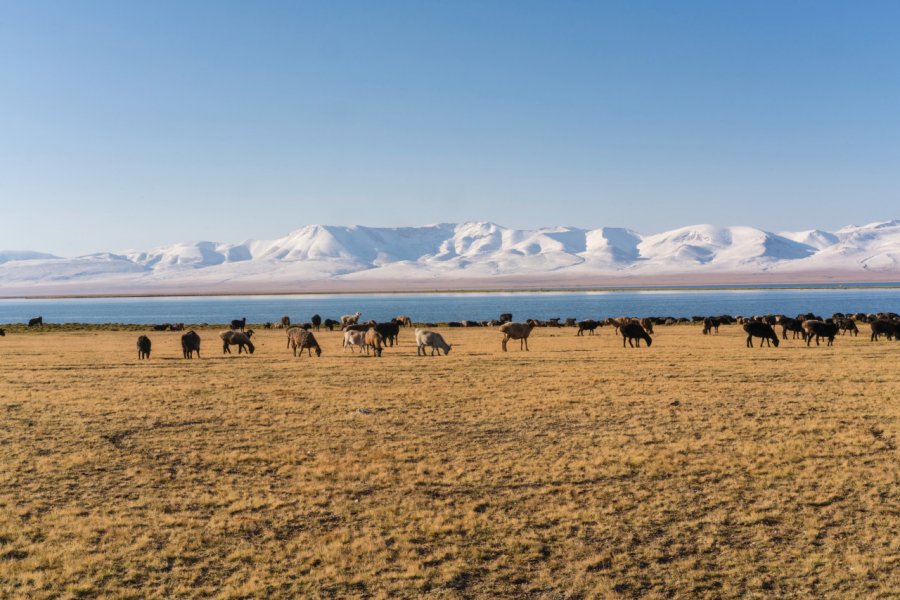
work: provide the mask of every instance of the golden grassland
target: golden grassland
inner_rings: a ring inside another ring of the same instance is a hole
[[[204,359],[182,360],[178,333],[151,332],[153,359],[138,362],[134,332],[86,330],[9,334],[0,344],[0,597],[374,597],[509,597],[542,598],[645,597],[896,597],[900,588],[900,466],[897,448],[900,343],[839,336],[832,349],[785,341],[779,349],[746,349],[739,326],[724,326],[718,336],[701,336],[698,326],[659,327],[652,348],[624,349],[609,328],[592,337],[576,337],[573,329],[537,329],[528,352],[500,352],[500,333],[491,329],[444,330],[454,349],[448,357],[417,357],[410,329],[380,360],[341,352],[339,333],[321,332],[322,358],[293,358],[280,331],[258,331],[256,354],[223,356],[216,329],[202,330]]]

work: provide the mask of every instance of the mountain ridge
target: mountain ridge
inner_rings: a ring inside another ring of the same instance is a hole
[[[627,228],[607,227],[592,229],[562,226],[515,230],[492,222],[473,221],[398,228],[362,226],[306,225],[273,240],[247,240],[236,243],[205,241],[177,243],[141,251],[103,252],[68,258],[32,251],[0,251],[0,289],[20,293],[49,293],[56,289],[95,294],[132,288],[139,291],[213,289],[220,285],[237,289],[329,287],[379,289],[380,282],[390,282],[394,289],[406,282],[434,283],[435,289],[451,289],[464,280],[481,286],[500,280],[534,286],[561,281],[586,282],[673,278],[716,280],[804,277],[814,275],[820,279],[839,274],[852,280],[900,280],[900,219],[858,226],[850,225],[833,232],[816,229],[778,233],[746,226],[691,225],[648,235]]]

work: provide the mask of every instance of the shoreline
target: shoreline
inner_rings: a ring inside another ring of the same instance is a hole
[[[0,295],[0,300],[58,300],[91,299],[142,299],[165,298],[236,297],[293,296],[352,296],[385,295],[422,296],[457,294],[487,295],[492,294],[550,294],[595,293],[661,292],[760,291],[795,290],[900,290],[900,282],[850,282],[846,283],[756,284],[706,284],[670,285],[562,287],[474,289],[470,288],[421,290],[299,291],[223,292],[183,292],[163,291],[159,292],[90,294]]]

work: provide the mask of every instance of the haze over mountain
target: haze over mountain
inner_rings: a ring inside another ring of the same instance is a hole
[[[551,227],[532,230],[510,229],[488,221],[396,228],[308,225],[275,240],[248,240],[240,243],[188,242],[141,251],[108,252],[68,258],[30,251],[0,251],[0,289],[4,295],[39,294],[256,293],[295,291],[383,291],[557,287],[591,287],[611,285],[900,281],[900,219],[861,226],[848,226],[834,232],[815,230],[775,233],[744,226],[691,225],[649,236],[624,228],[583,229],[572,227]]]

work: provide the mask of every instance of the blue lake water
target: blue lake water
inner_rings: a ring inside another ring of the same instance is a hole
[[[247,317],[249,323],[275,321],[286,314],[295,322],[307,321],[315,313],[330,319],[361,310],[364,319],[387,320],[402,313],[418,321],[496,320],[501,312],[511,312],[516,320],[560,318],[603,318],[620,315],[689,317],[695,315],[782,313],[792,315],[808,312],[827,315],[837,312],[900,312],[900,288],[827,289],[663,290],[656,291],[397,294],[123,298],[13,299],[0,300],[0,323],[19,323],[39,315],[48,323],[122,323],[145,324],[169,322],[200,323],[225,323],[235,318]]]

